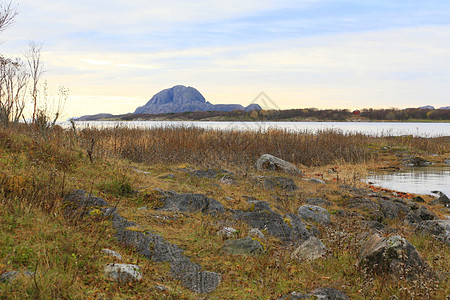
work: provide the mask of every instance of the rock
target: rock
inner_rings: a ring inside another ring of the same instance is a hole
[[[396,231],[396,229],[389,227],[377,221],[364,221],[366,222],[362,222],[370,229],[371,229],[376,232],[379,233],[389,234],[397,232]]]
[[[119,253],[109,249],[102,249],[101,251],[106,254],[114,257],[120,260],[123,260],[123,257]]]
[[[221,203],[214,199],[209,198],[202,194],[178,194],[174,192],[164,192],[162,197],[160,200],[165,203],[163,206],[157,209],[158,210],[178,211],[185,212],[199,212],[212,214],[219,213],[224,213],[225,210]]]
[[[217,234],[221,237],[226,238],[230,238],[234,237],[237,233],[237,230],[231,227],[223,227],[222,229],[217,232]]]
[[[293,164],[281,159],[270,154],[262,154],[258,159],[255,164],[257,170],[260,171],[270,170],[273,171],[282,171],[289,174],[300,175],[303,173],[294,165]]]
[[[444,160],[444,164],[449,165],[450,165],[450,158]]]
[[[252,201],[250,209],[247,211],[236,211],[233,215],[233,219],[242,220],[251,226],[271,235],[278,238],[285,243],[292,244],[299,244],[310,237],[311,235],[299,217],[294,214],[288,214],[284,217],[278,213],[274,212],[270,207],[268,203],[264,201]]]
[[[257,176],[259,177],[254,177],[254,182],[260,185],[269,190],[272,190],[276,188],[283,190],[292,191],[297,190],[298,188],[294,181],[290,178],[286,177],[271,177]]]
[[[77,189],[67,194],[64,199],[63,202],[64,213],[66,217],[72,218],[76,215],[86,216],[88,214],[94,209],[99,209],[109,205],[104,199],[97,197],[93,196],[85,191],[80,189]]]
[[[171,264],[170,273],[171,276],[181,281],[183,286],[192,290],[197,293],[208,293],[214,290],[220,283],[222,279],[220,275],[214,272],[202,271],[200,266],[189,261],[185,260],[181,260]]]
[[[235,176],[234,173],[221,169],[204,169],[202,170],[195,170],[188,173],[192,175],[201,178],[214,178],[221,179],[225,178],[233,180],[234,176]]]
[[[306,204],[320,206],[331,206],[332,204],[332,203],[324,199],[320,198],[307,198],[309,199],[305,199],[304,201]]]
[[[248,235],[250,237],[252,237],[263,240],[264,239],[266,238],[263,232],[261,231],[257,228],[253,228],[249,230]]]
[[[417,196],[412,199],[412,200],[416,202],[423,203],[425,203],[425,201],[421,196]]]
[[[295,292],[292,292],[278,299],[281,300],[285,300],[306,299],[329,300],[350,300],[347,295],[343,292],[339,290],[332,288],[326,288],[322,287],[316,289],[310,293],[308,294],[303,294]]]
[[[264,250],[264,246],[258,241],[249,237],[245,237],[245,238],[233,240],[228,240],[225,244],[222,249],[225,252],[235,255],[254,255],[262,253]]]
[[[0,283],[10,282],[12,281],[20,275],[20,272],[18,271],[7,271],[9,272],[2,273],[0,276]]]
[[[416,231],[430,234],[434,236],[441,241],[449,246],[450,246],[450,219],[446,219],[444,220],[432,220],[421,222],[417,228]]]
[[[377,199],[380,206],[380,208],[385,218],[390,219],[401,218],[406,216],[411,211],[409,207],[401,203],[396,202],[388,200],[381,199]]]
[[[328,288],[323,287],[315,289],[311,294],[317,297],[317,299],[330,300],[350,300],[348,296],[343,292],[339,290],[332,288]]]
[[[314,260],[322,257],[327,254],[327,249],[325,245],[321,242],[321,240],[315,237],[310,237],[307,241],[303,242],[291,255],[292,260],[293,259],[300,260]]]
[[[308,181],[313,183],[320,184],[326,184],[325,181],[321,180],[322,179],[310,178],[312,179],[308,179]]]
[[[370,199],[358,197],[353,197],[355,198],[351,198],[344,204],[349,208],[356,208],[360,210],[367,215],[370,220],[375,220],[379,221],[383,219],[384,215],[382,211],[381,212],[381,207],[377,202],[373,201]]]
[[[136,265],[130,264],[108,264],[104,266],[104,271],[105,275],[109,280],[113,280],[121,283],[125,283],[134,282],[142,280],[142,276],[140,272],[140,267]]]
[[[427,161],[419,157],[409,157],[402,160],[402,161],[405,166],[416,167],[423,167],[428,166],[432,164],[430,161]]]
[[[436,199],[431,202],[430,204],[442,204],[446,207],[450,207],[450,199],[443,193],[439,191],[433,191],[430,193],[438,194],[439,196],[440,197]]]
[[[366,242],[363,246],[360,253],[360,265],[370,274],[377,274],[381,276],[391,275],[399,279],[406,279],[411,280],[423,276],[434,276],[434,274],[430,267],[422,258],[414,246],[404,238],[399,235],[395,235],[388,237],[381,238],[378,234],[373,234]]]
[[[317,223],[326,225],[330,223],[330,216],[329,212],[325,209],[321,207],[313,205],[303,205],[298,208],[298,212],[297,213],[300,217],[301,218],[310,221],[318,222]]]
[[[421,223],[423,220],[415,213],[413,212],[411,212],[405,217],[404,222],[405,224],[412,227],[417,227],[419,223]]]
[[[425,221],[428,220],[435,220],[439,218],[433,213],[433,212],[429,210],[424,206],[421,205],[418,209],[414,210],[414,212],[418,217],[419,215],[420,219]]]

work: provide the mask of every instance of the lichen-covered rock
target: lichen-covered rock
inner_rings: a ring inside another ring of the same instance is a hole
[[[260,171],[270,170],[273,171],[282,171],[286,173],[298,175],[301,175],[302,173],[295,165],[272,155],[270,154],[262,154],[258,159],[255,164],[257,170]]]
[[[264,246],[257,240],[250,237],[246,237],[241,239],[231,240],[226,241],[222,249],[222,251],[232,254],[237,255],[254,255],[261,254],[264,250]]]
[[[114,251],[109,249],[102,249],[102,252],[113,257],[114,257],[119,260],[123,260],[123,259],[122,255],[117,252]]]
[[[412,280],[424,276],[434,276],[434,273],[426,262],[422,258],[414,246],[404,238],[399,235],[395,235],[388,237],[381,238],[378,234],[373,234],[366,242],[363,246],[360,253],[360,265],[370,274],[377,274],[383,276],[393,276],[397,278]]]
[[[424,232],[430,234],[434,236],[441,241],[449,246],[450,246],[450,219],[445,219],[447,220],[432,220],[421,222],[418,226],[416,230],[418,232]]]
[[[136,265],[130,264],[108,264],[104,266],[104,273],[106,277],[110,280],[116,281],[120,283],[125,283],[134,282],[142,280],[142,276],[140,272],[140,267]]]
[[[310,237],[311,235],[299,217],[293,214],[288,214],[284,217],[278,213],[274,212],[270,207],[268,203],[264,201],[254,201],[250,203],[251,207],[248,211],[236,211],[233,216],[234,219],[241,220],[247,223],[252,227],[260,229],[263,232],[278,238],[285,243],[293,244],[295,245],[299,244]]]
[[[199,212],[212,214],[225,212],[225,210],[221,203],[214,199],[207,197],[202,194],[180,194],[173,192],[164,192],[160,200],[165,204],[157,210],[181,211],[182,212]]]
[[[217,236],[218,235],[223,238],[231,238],[233,237],[237,234],[237,230],[231,227],[223,227],[222,229],[217,232]]]
[[[446,207],[450,207],[450,200],[443,192],[437,191],[433,191],[431,192],[439,195],[439,197],[431,202],[431,204],[442,204]]]
[[[428,166],[432,164],[432,162],[426,160],[420,157],[408,157],[402,160],[404,165],[406,166],[417,167],[423,167]]]
[[[63,201],[63,207],[65,216],[71,218],[76,215],[85,216],[89,213],[94,209],[101,209],[109,204],[103,199],[99,197],[94,196],[81,189],[78,189],[71,192],[66,195]]]
[[[264,239],[266,238],[263,232],[257,228],[251,228],[248,233],[248,236],[263,240]]]
[[[414,212],[420,219],[425,221],[430,220],[435,220],[439,218],[431,211],[424,206],[420,205],[420,206],[418,209],[414,210]]]
[[[291,255],[292,260],[293,259],[300,260],[314,260],[323,257],[327,252],[328,251],[326,247],[322,242],[321,240],[315,237],[311,237],[306,241],[301,244]]]
[[[188,173],[192,175],[201,178],[214,178],[219,179],[226,178],[233,179],[235,175],[233,173],[226,170],[220,169],[203,169],[201,170],[195,170]]]
[[[329,212],[325,209],[321,207],[313,205],[303,205],[298,208],[298,212],[297,213],[300,218],[310,221],[317,222],[317,223],[326,225],[330,223],[330,216]]]

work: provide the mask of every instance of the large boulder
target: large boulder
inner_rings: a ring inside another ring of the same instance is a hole
[[[440,191],[433,191],[431,192],[439,195],[439,197],[431,202],[431,204],[442,204],[446,207],[450,207],[450,200],[445,193],[444,193]]]
[[[325,245],[321,242],[321,240],[315,237],[311,237],[306,241],[301,244],[291,255],[292,260],[293,259],[300,260],[314,260],[322,257],[327,254],[327,249]]]
[[[375,274],[383,276],[392,276],[398,279],[405,279],[412,280],[424,276],[435,276],[430,267],[423,259],[414,246],[404,238],[399,235],[381,238],[378,234],[373,234],[366,242],[361,249],[360,256],[360,265],[370,274]]]
[[[402,218],[406,216],[407,214],[411,212],[411,210],[409,207],[402,203],[394,201],[382,199],[380,198],[378,201],[381,210],[385,218],[389,219]]]
[[[306,220],[316,222],[320,224],[326,225],[330,223],[330,213],[325,209],[321,207],[313,205],[303,205],[298,208],[298,212],[297,213],[300,218]]]
[[[430,161],[427,161],[422,158],[418,157],[408,157],[402,160],[402,161],[405,166],[416,167],[424,167],[428,166],[432,164]]]
[[[257,170],[260,171],[270,170],[273,171],[282,171],[289,174],[300,175],[303,173],[294,165],[293,164],[281,159],[270,154],[262,154],[258,159],[255,164]]]
[[[159,199],[165,204],[156,210],[160,210],[176,211],[187,212],[197,212],[208,213],[212,214],[225,212],[225,210],[221,203],[214,199],[207,197],[202,194],[180,194],[173,192],[164,192],[162,197]]]
[[[264,250],[264,246],[257,240],[250,237],[245,237],[245,238],[233,240],[227,240],[222,249],[224,252],[236,255],[254,255],[262,253]]]

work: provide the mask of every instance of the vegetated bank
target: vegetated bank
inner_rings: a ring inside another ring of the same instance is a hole
[[[442,204],[430,205],[436,199],[423,195],[423,202],[414,195],[383,191],[366,185],[359,180],[368,170],[380,168],[399,168],[411,157],[421,157],[437,164],[443,163],[450,153],[449,137],[430,138],[402,137],[372,137],[329,130],[318,133],[293,133],[277,130],[262,132],[226,132],[189,128],[128,129],[123,128],[68,130],[56,128],[46,140],[30,126],[19,125],[0,129],[0,198],[1,204],[0,273],[18,272],[14,278],[0,283],[0,292],[3,297],[68,298],[176,298],[197,299],[199,295],[173,261],[157,262],[153,254],[133,246],[129,239],[116,240],[119,231],[141,238],[151,232],[183,252],[183,256],[206,271],[220,275],[222,281],[206,296],[212,299],[260,298],[273,299],[298,295],[320,295],[333,293],[341,297],[385,299],[394,295],[399,298],[444,298],[448,290],[449,250],[441,236],[425,231],[426,222],[438,222],[448,212]],[[402,238],[406,238],[424,258],[422,263],[417,257],[411,266],[406,259],[399,266],[405,276],[395,273],[398,265],[387,264],[384,269],[370,267],[372,256],[361,257],[361,248],[375,231],[414,252]],[[104,206],[81,210],[88,214],[66,215],[65,210],[76,209],[63,200],[74,189],[83,189],[88,193],[102,198],[121,215],[115,221],[103,213]],[[138,265],[143,279],[126,283],[112,280],[104,273],[104,266],[114,262]],[[257,170],[254,163],[267,152],[290,162],[302,172],[285,173],[270,162],[260,164],[272,170]],[[412,274],[414,280],[408,280],[409,268],[416,270],[418,265],[432,268],[432,273]],[[125,228],[114,227],[118,219],[136,224]],[[103,253],[106,248],[121,253],[122,260]],[[323,249],[303,256],[305,249]],[[309,214],[309,206],[318,213]]]

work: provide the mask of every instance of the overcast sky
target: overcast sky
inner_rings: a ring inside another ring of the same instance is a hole
[[[70,96],[66,106],[66,116],[74,116],[104,112],[127,113],[144,104],[158,91],[179,84],[194,86],[212,103],[237,103],[248,105],[263,90],[279,108],[316,107],[320,108],[415,107],[428,104],[438,107],[450,105],[450,1],[421,0],[393,1],[349,0],[345,1],[311,0],[182,1],[176,0],[89,0],[13,0],[19,11],[14,25],[0,35],[0,53],[9,56],[16,56],[26,52],[29,39],[43,43],[43,55],[46,71],[45,76],[55,94],[60,84],[70,89]]]

